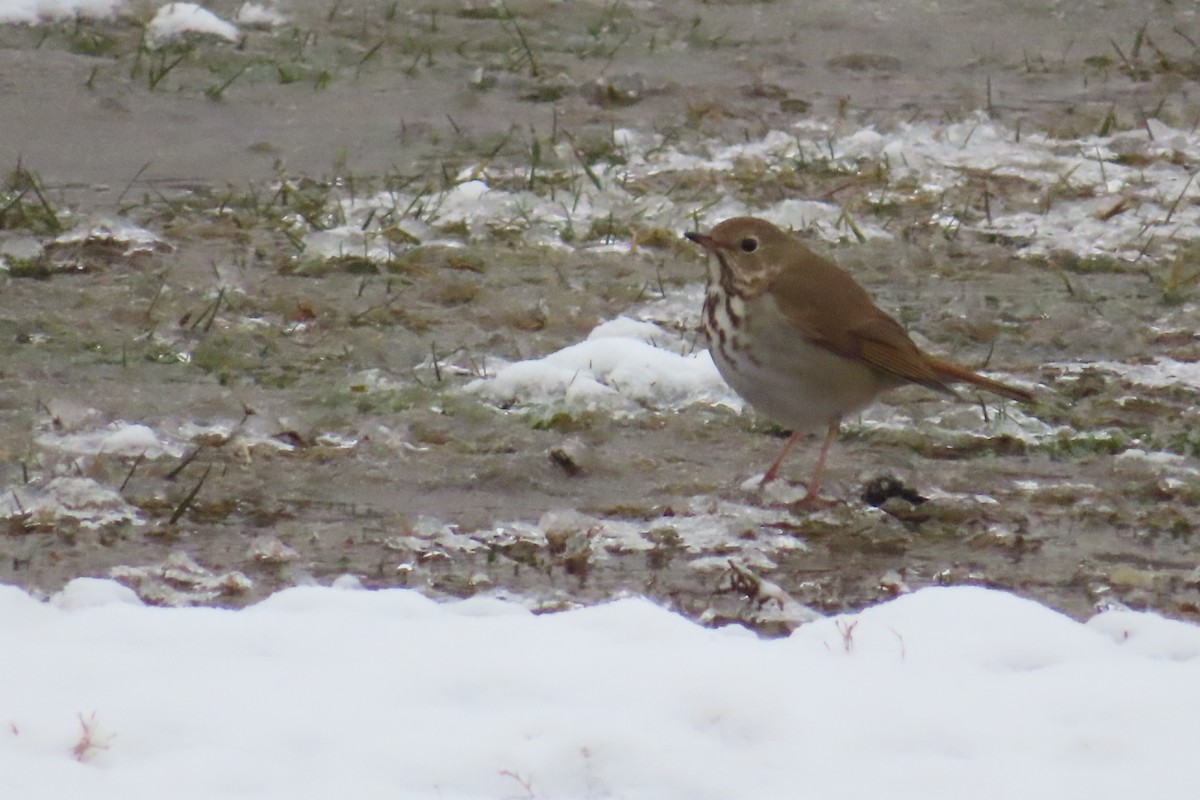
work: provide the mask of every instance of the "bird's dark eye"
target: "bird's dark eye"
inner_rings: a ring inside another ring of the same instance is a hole
[[[743,251],[747,253],[752,253],[756,251],[758,247],[758,240],[752,237],[748,237],[741,240],[740,246]]]

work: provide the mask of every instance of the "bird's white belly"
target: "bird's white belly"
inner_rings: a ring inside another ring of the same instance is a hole
[[[726,382],[758,411],[779,424],[800,431],[825,427],[869,404],[879,393],[895,385],[896,381],[864,364],[841,356],[808,341],[780,314],[772,299],[756,299],[745,305],[736,297],[730,309],[742,320],[735,332],[722,296],[715,304],[713,311],[726,334],[724,341],[705,319],[705,330],[713,360]]]

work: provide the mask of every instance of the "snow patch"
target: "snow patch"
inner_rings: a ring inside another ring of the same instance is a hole
[[[165,779],[180,800],[243,794],[270,800],[354,795],[459,800],[484,797],[619,797],[670,800],[794,796],[798,785],[814,797],[970,797],[986,785],[988,797],[1076,796],[1107,800],[1139,796],[1151,775],[1156,797],[1189,798],[1195,791],[1194,722],[1200,710],[1200,630],[1186,623],[1126,611],[1103,613],[1085,625],[1009,593],[969,587],[923,589],[856,614],[812,621],[782,640],[760,640],[741,628],[706,629],[641,598],[540,616],[492,597],[440,604],[407,590],[363,591],[310,587],[285,590],[246,610],[140,607],[122,588],[98,582],[72,583],[48,605],[15,588],[0,586],[0,680],[21,690],[0,696],[0,775],[25,799],[118,796],[134,800],[161,797]]]
[[[504,407],[523,405],[562,408],[572,412],[600,410],[626,416],[650,408],[659,410],[674,409],[696,404],[723,405],[739,410],[743,404],[722,380],[706,349],[695,353],[682,338],[653,324],[621,316],[594,329],[586,340],[538,359],[500,364],[492,377],[472,381],[465,389]]]
[[[184,2],[166,4],[160,7],[146,28],[146,42],[152,48],[159,48],[186,35],[207,35],[233,42],[238,40],[238,31],[236,26],[197,4]]]

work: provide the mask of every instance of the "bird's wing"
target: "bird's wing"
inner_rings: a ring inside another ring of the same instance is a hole
[[[933,367],[928,358],[915,344],[896,321],[879,310],[878,315],[872,320],[851,330],[849,335],[857,350],[859,358],[878,370],[951,396],[957,396]]]
[[[770,291],[777,296],[777,305],[804,339],[846,358],[859,360],[882,372],[945,394],[956,396],[899,324],[876,306],[868,293],[847,273],[828,260],[819,259],[810,269],[780,272],[771,283]],[[838,302],[820,303],[813,299],[818,296],[839,298]]]

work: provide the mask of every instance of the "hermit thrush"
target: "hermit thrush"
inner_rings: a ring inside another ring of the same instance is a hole
[[[685,233],[716,258],[709,265],[702,323],[714,363],[729,385],[758,411],[794,431],[761,480],[763,486],[774,480],[783,460],[805,432],[824,425],[828,430],[802,504],[825,504],[818,494],[826,457],[843,417],[871,403],[882,392],[911,382],[957,398],[949,383],[965,382],[1015,400],[1032,401],[1030,392],[999,383],[922,352],[896,321],[876,306],[869,294],[848,273],[764,219],[737,217],[718,224],[709,235]]]

